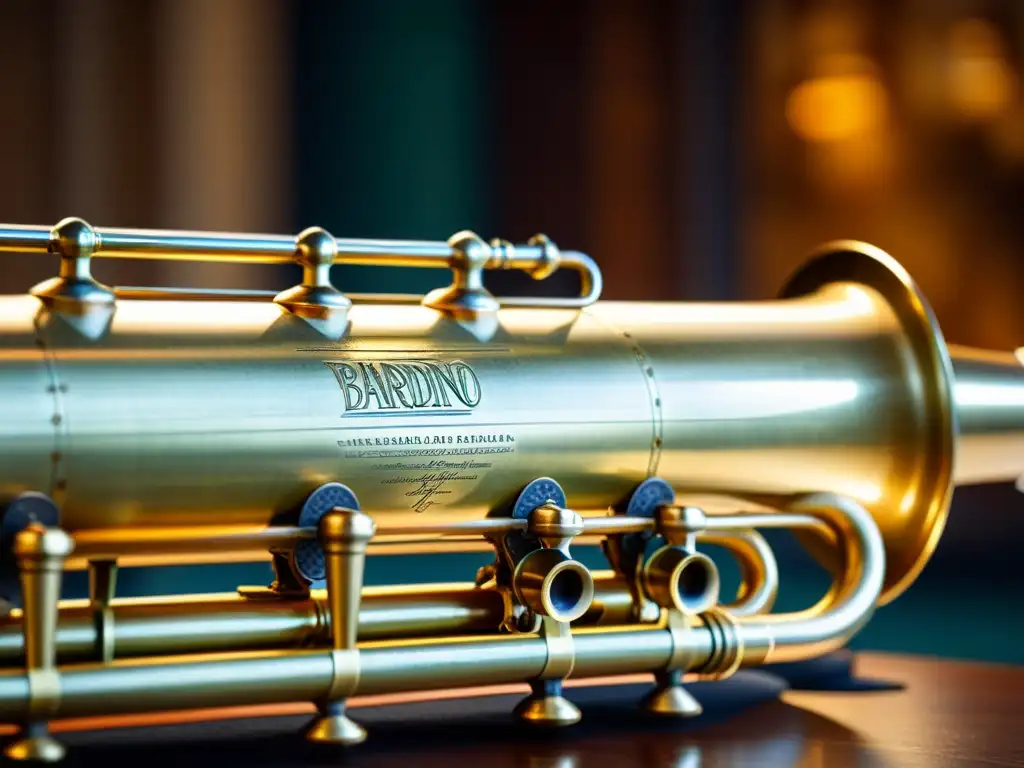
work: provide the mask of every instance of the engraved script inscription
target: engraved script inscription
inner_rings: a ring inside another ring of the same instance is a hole
[[[470,416],[482,397],[481,383],[474,369],[463,360],[411,359],[365,360],[347,359],[323,361],[338,381],[344,401],[345,438],[337,441],[347,460],[368,461],[364,466],[378,477],[380,485],[394,487],[411,510],[421,514],[435,506],[458,500],[476,485],[498,457],[515,452],[515,437],[508,432],[462,426],[462,417]],[[372,423],[359,424],[358,417],[404,417],[410,421],[394,427]],[[438,423],[423,416],[454,417],[453,423]]]
[[[336,377],[344,395],[346,416],[380,415],[416,411],[448,415],[468,414],[480,402],[482,394],[479,380],[471,367],[461,360],[447,361],[405,359],[385,361],[324,361]]]
[[[480,431],[463,432],[458,428],[451,428],[442,432],[428,428],[428,433],[408,436],[381,435],[370,437],[358,437],[339,440],[347,459],[378,459],[369,468],[385,475],[379,484],[406,486],[405,497],[414,511],[422,512],[450,497],[458,485],[469,483],[474,485],[494,464],[492,459],[515,452],[515,437],[506,432]]]

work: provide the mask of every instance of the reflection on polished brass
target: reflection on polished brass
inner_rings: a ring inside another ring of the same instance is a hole
[[[319,703],[320,714],[307,729],[306,738],[315,743],[356,744],[365,740],[367,732],[345,714],[345,700],[357,690],[359,675],[359,652],[357,646],[359,614],[366,549],[374,533],[374,523],[369,516],[357,510],[337,509],[324,515],[320,523],[320,541],[325,557],[328,606],[331,630],[331,658],[334,671],[332,683],[325,699]]]
[[[731,618],[718,609],[691,619],[684,648],[678,647],[670,627],[629,625],[583,628],[572,632],[572,677],[661,672],[680,663],[703,678],[722,678],[742,666],[809,656],[839,648],[865,623],[878,599],[884,572],[884,550],[880,535],[868,512],[850,500],[831,494],[817,494],[794,501],[794,514],[776,516],[812,527],[819,522],[829,526],[842,542],[845,557],[854,565],[829,597],[811,612]],[[125,660],[115,665],[71,664],[59,671],[62,695],[55,717],[136,712],[300,700],[319,701],[328,697],[336,675],[330,650],[296,650],[290,653],[237,651],[228,653]],[[360,666],[357,695],[535,680],[563,671],[551,668],[550,640],[537,632],[511,635],[371,641],[359,645]],[[0,675],[0,718],[15,718],[25,705],[25,678],[18,670]],[[736,526],[745,515],[721,516],[723,531]],[[769,514],[757,518],[758,525],[770,527],[777,517]],[[708,525],[716,527],[718,516],[712,516]],[[95,696],[97,690],[109,691],[109,695]]]
[[[707,555],[689,551],[678,546],[668,545],[654,553],[645,565],[643,574],[645,590],[650,598],[662,608],[672,608],[684,614],[700,614],[718,604],[720,580],[716,565]]]
[[[532,687],[516,714],[531,722],[563,726],[581,717],[560,686],[568,678],[644,673],[655,683],[640,706],[654,714],[692,717],[701,707],[682,686],[683,674],[718,680],[745,666],[807,658],[836,649],[914,581],[941,536],[953,485],[1017,480],[1024,475],[1024,369],[1016,356],[947,346],[922,294],[891,256],[850,241],[828,245],[790,280],[779,299],[759,302],[651,304],[600,302],[601,275],[591,260],[536,235],[523,246],[461,232],[445,242],[343,240],[317,228],[287,236],[102,229],[69,218],[52,228],[0,225],[0,251],[50,252],[60,259],[58,276],[23,296],[0,297],[0,487],[6,498],[45,493],[59,509],[59,525],[40,526],[0,507],[4,530],[22,528],[16,553],[0,554],[21,576],[23,606],[0,618],[0,719],[23,725],[9,757],[58,757],[62,749],[47,734],[47,721],[74,716],[291,701],[316,702],[321,712],[306,733],[312,740],[354,744],[365,735],[344,713],[351,695],[521,682]],[[111,257],[300,264],[303,283],[280,294],[104,287],[90,276],[91,259]],[[272,558],[289,589],[128,600],[115,597],[116,569],[150,563],[218,562]],[[366,554],[493,549],[496,557],[473,584],[361,588]],[[779,568],[759,529],[791,529],[835,577],[819,604],[792,614],[773,614]],[[453,284],[426,297],[342,294],[330,281],[331,264],[451,268]],[[580,273],[580,294],[571,298],[494,297],[483,283],[485,270],[519,269],[539,280],[562,268]],[[718,595],[718,573],[700,546],[721,545],[739,561],[743,585],[730,603]],[[57,603],[61,570],[89,568],[90,599]],[[569,553],[569,546],[602,545],[612,570],[593,574]],[[360,503],[309,507],[316,495],[340,486]],[[551,489],[521,508],[527,488]]]
[[[514,714],[522,721],[528,724],[549,727],[561,727],[574,724],[582,718],[581,710],[563,695],[563,681],[571,675],[575,664],[575,652],[572,632],[567,624],[551,616],[543,616],[540,633],[546,644],[547,658],[540,675],[530,681],[531,691],[514,709]]]
[[[531,512],[527,521],[527,531],[537,538],[542,547],[528,554],[519,561],[512,575],[512,586],[519,603],[540,616],[553,618],[560,623],[568,623],[577,620],[589,610],[594,596],[594,580],[588,568],[570,556],[569,547],[572,539],[584,531],[584,521],[577,512],[549,504],[542,504]]]
[[[49,733],[46,723],[59,708],[61,692],[60,677],[56,667],[56,630],[63,564],[73,545],[72,539],[59,529],[49,529],[33,522],[17,534],[12,550],[17,560],[24,606],[23,628],[26,679],[28,688],[26,706],[19,720],[22,726],[20,734],[3,752],[8,759],[56,762],[64,757],[64,749]]]
[[[252,600],[236,594],[206,595],[171,598],[128,598],[112,601],[113,635],[101,635],[93,619],[93,607],[81,601],[66,601],[61,605],[56,640],[58,661],[66,663],[107,659],[106,640],[114,647],[108,653],[119,658],[145,657],[156,653],[176,654],[217,652],[232,649],[283,649],[301,647],[327,647],[330,643],[325,590],[314,590],[303,600]],[[478,588],[468,584],[365,588],[361,601],[358,637],[360,641],[407,638],[428,635],[441,637],[492,634],[501,626],[504,615],[503,597],[496,589]],[[728,546],[735,544],[744,578],[737,600],[726,607],[735,615],[755,615],[769,611],[778,589],[778,569],[762,537],[755,537],[765,551],[743,548],[747,538],[736,535]],[[631,622],[633,598],[620,576],[611,571],[593,572],[595,592],[591,607],[573,626],[615,626]],[[0,620],[0,667],[22,664],[21,610],[16,609]],[[767,557],[767,561],[747,557],[751,555]]]
[[[693,626],[686,614],[670,608],[663,612],[663,625],[669,632],[672,642],[672,652],[666,667],[655,673],[655,686],[639,705],[643,710],[656,715],[683,718],[694,717],[702,713],[703,709],[699,702],[684,689],[682,682],[683,673],[693,667],[688,655],[692,649],[688,634]]]

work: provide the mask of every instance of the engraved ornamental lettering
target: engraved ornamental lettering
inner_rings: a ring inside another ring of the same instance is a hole
[[[449,361],[397,359],[385,361],[324,361],[334,374],[343,392],[346,416],[363,416],[397,414],[417,411],[423,414],[451,415],[468,414],[481,400],[481,388],[479,379],[469,365],[459,360]]]

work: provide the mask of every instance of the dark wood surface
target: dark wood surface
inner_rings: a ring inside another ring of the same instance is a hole
[[[867,684],[832,683],[818,676],[811,686],[862,690],[794,690],[808,682],[791,669],[744,671],[727,681],[690,685],[706,712],[692,721],[659,721],[639,715],[634,704],[650,685],[641,678],[572,686],[567,693],[585,712],[582,724],[555,732],[539,732],[516,725],[508,715],[524,689],[512,686],[480,691],[353,700],[351,715],[370,730],[370,741],[347,754],[307,747],[296,734],[310,717],[308,706],[266,707],[64,722],[56,729],[69,748],[69,765],[109,764],[254,766],[305,765],[384,766],[485,766],[489,768],[574,768],[578,766],[666,766],[688,768],[715,766],[929,766],[1024,766],[1024,667],[991,665],[909,656],[862,654],[855,658],[855,671]]]

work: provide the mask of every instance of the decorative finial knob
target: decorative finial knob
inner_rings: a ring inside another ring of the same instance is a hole
[[[92,226],[80,218],[68,217],[59,222],[51,231],[48,251],[58,255],[65,259],[76,259],[89,258],[98,247],[100,243],[100,237]]]
[[[295,315],[316,321],[328,321],[334,328],[333,333],[344,329],[351,301],[332,285],[330,278],[330,269],[338,254],[337,240],[321,227],[311,227],[302,231],[295,239],[294,261],[303,268],[303,278],[301,284],[278,294],[275,298],[276,303]]]
[[[474,320],[482,316],[494,316],[500,307],[498,302],[483,285],[483,270],[492,257],[491,247],[473,232],[465,230],[456,233],[449,238],[447,243],[451,250],[448,262],[452,270],[453,282],[449,287],[434,290],[423,299],[423,305],[443,312],[460,320]]]
[[[65,218],[51,230],[48,247],[49,252],[60,256],[59,275],[34,287],[30,292],[52,310],[78,316],[84,315],[91,309],[112,307],[115,300],[114,292],[110,288],[99,283],[91,275],[90,263],[92,255],[100,248],[101,236],[91,225],[79,218]]]
[[[310,227],[301,232],[296,239],[296,262],[303,267],[312,267],[329,266],[333,264],[338,252],[336,239],[321,227]]]
[[[452,251],[450,263],[453,269],[469,270],[479,270],[484,268],[491,255],[491,250],[482,238],[470,231],[465,230],[452,235],[447,242]]]

